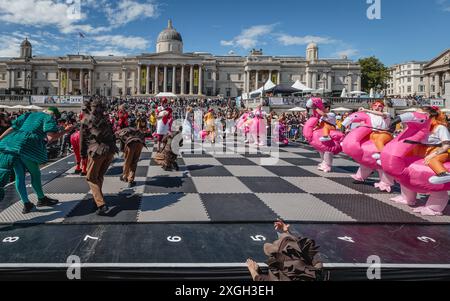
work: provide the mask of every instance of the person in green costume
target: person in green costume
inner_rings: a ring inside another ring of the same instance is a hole
[[[8,183],[12,169],[14,171],[16,180],[15,185],[17,191],[24,205],[23,214],[31,212],[36,206],[29,200],[25,182],[26,170],[30,173],[32,186],[38,197],[37,207],[53,206],[60,202],[45,196],[42,188],[40,168],[40,164],[46,163],[48,160],[46,144],[58,139],[72,129],[68,126],[64,131],[60,131],[57,124],[57,120],[60,116],[59,110],[55,107],[50,107],[46,111],[42,112],[27,113],[20,116],[13,122],[11,127],[4,132],[0,137],[0,202],[4,196],[4,191],[3,187]]]

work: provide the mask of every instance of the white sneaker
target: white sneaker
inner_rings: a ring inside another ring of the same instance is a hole
[[[322,137],[318,139],[320,140],[318,141],[324,142],[331,141],[331,138],[329,137]]]
[[[372,156],[373,159],[378,160],[381,158],[381,154],[379,153],[374,153]]]
[[[382,166],[382,164],[381,160],[377,160],[376,163],[380,166]]]
[[[432,184],[438,185],[441,184],[445,184],[450,182],[450,173],[446,173],[445,175],[441,176],[434,176],[429,178],[429,182]]]

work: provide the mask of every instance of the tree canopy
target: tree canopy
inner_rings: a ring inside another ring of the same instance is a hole
[[[361,67],[361,71],[362,75],[361,80],[362,90],[368,93],[372,87],[376,90],[380,87],[382,89],[386,88],[386,83],[389,78],[389,71],[387,67],[376,57],[372,56],[367,58],[362,58],[358,61]]]

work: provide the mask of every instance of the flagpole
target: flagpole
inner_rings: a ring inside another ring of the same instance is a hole
[[[78,34],[78,56],[80,53],[80,34]]]

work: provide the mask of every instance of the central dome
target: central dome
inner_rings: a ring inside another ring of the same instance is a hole
[[[162,42],[177,41],[182,42],[182,38],[180,33],[176,31],[173,27],[172,22],[173,21],[169,20],[168,27],[161,32],[158,37],[157,42]]]

